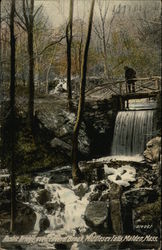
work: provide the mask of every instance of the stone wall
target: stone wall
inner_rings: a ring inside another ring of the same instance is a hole
[[[110,153],[111,149],[111,145],[112,141],[115,122],[115,120],[117,112],[117,106],[115,110],[114,108],[114,104],[112,99],[108,100],[104,100],[98,101],[100,100],[95,100],[87,101],[85,107],[84,117],[84,121],[86,125],[86,128],[87,134],[90,140],[90,153],[89,157],[96,157],[100,156],[107,155]]]

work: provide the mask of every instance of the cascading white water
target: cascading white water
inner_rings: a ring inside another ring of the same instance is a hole
[[[82,199],[75,194],[75,190],[80,184],[74,187],[72,180],[69,180],[69,184],[49,184],[48,172],[45,174],[48,176],[39,176],[35,177],[35,182],[46,185],[44,188],[50,193],[51,197],[50,203],[56,203],[60,206],[52,211],[55,213],[49,213],[45,207],[41,206],[37,200],[38,196],[38,191],[34,190],[30,192],[30,200],[29,204],[31,204],[34,209],[36,213],[36,222],[34,228],[34,232],[38,233],[40,229],[40,225],[39,224],[40,220],[44,215],[48,218],[50,223],[50,227],[45,231],[49,233],[54,230],[56,234],[60,235],[60,233],[65,233],[72,234],[75,229],[79,227],[80,231],[86,231],[87,226],[84,220],[84,214],[86,207],[88,203],[88,198],[93,190],[95,185],[91,185]],[[63,208],[63,212],[61,208],[61,203],[65,205],[64,210]],[[88,185],[84,183],[82,185],[85,189]]]
[[[118,112],[115,123],[114,135],[113,138],[112,149],[111,154],[114,155],[134,155],[143,153],[144,150],[147,142],[151,139],[153,135],[154,125],[154,110],[139,110],[137,111],[124,111]]]

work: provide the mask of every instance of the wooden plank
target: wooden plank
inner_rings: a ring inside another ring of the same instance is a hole
[[[160,91],[155,91],[153,92],[148,92],[150,93],[145,92],[141,93],[131,93],[120,95],[114,95],[112,96],[118,98],[122,97],[124,100],[131,99],[139,99],[152,97],[156,97],[159,92],[160,94]]]

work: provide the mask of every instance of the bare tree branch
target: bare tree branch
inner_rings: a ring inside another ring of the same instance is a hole
[[[26,24],[22,16],[15,10],[15,13],[20,20],[23,24],[26,28]]]
[[[40,55],[46,51],[44,50],[46,50],[52,46],[53,46],[59,43],[64,39],[66,38],[66,35],[63,36],[58,40],[51,43],[46,46],[39,54]]]
[[[23,13],[25,20],[25,24],[28,30],[29,26],[29,22],[26,12],[26,5],[28,7],[28,0],[26,4],[24,3],[27,1],[23,0]],[[29,10],[30,9],[28,9],[28,10]]]
[[[96,25],[95,24],[94,22],[93,24],[94,30],[99,39],[102,40],[102,38],[98,29]]]
[[[34,19],[35,17],[38,13],[43,7],[41,4],[35,12],[33,16]]]
[[[34,0],[30,0],[30,10],[29,14],[30,12],[29,16],[30,24],[34,25],[33,24],[34,18],[33,12],[34,14]],[[29,0],[25,0],[27,1]]]
[[[111,30],[112,28],[112,24],[115,17],[116,13],[114,12],[111,20],[109,26],[109,30],[108,35],[106,41],[106,45],[107,47],[110,37]]]
[[[143,18],[139,18],[136,20],[143,21],[148,24],[152,24],[161,25],[161,22],[150,20],[148,20]]]
[[[17,20],[14,22],[16,23],[25,31],[27,31],[26,26],[24,26],[21,24],[22,23]]]

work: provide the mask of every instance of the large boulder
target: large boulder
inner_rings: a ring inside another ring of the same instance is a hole
[[[51,184],[57,183],[58,184],[64,184],[69,183],[69,176],[64,174],[61,174],[63,175],[56,173],[58,174],[53,174],[49,179],[48,183]]]
[[[72,148],[72,146],[67,143],[63,141],[58,138],[54,138],[50,143],[53,149],[54,148],[61,148],[59,149],[64,151],[62,152],[67,152],[67,155],[70,156],[71,156]]]
[[[93,201],[88,204],[85,211],[85,220],[88,226],[90,226],[93,230],[98,231],[100,230],[103,231],[103,229],[107,228],[108,216],[108,206],[106,202],[98,201]]]
[[[55,109],[57,108],[50,110],[46,109],[42,109],[36,112],[37,117],[40,122],[40,126],[42,126],[55,134],[55,137],[51,142],[52,147],[60,149],[60,147],[69,155],[71,151],[72,140],[73,130],[75,123],[76,117],[74,113],[71,113],[62,109]],[[80,130],[78,139],[79,145],[79,151],[83,154],[88,154],[89,152],[90,143],[86,133],[86,127],[83,121]]]
[[[16,207],[15,226],[15,233],[20,234],[26,234],[30,232],[34,229],[34,227],[36,220],[36,215],[33,209],[27,205],[19,202],[17,202]],[[9,231],[10,223],[10,202],[5,200],[3,205],[6,205],[6,207],[0,207],[3,209],[0,209],[0,223],[1,227],[0,228],[0,232],[3,231],[2,229],[6,230],[4,231]]]
[[[34,229],[34,227],[36,220],[36,215],[33,209],[25,204],[19,203],[18,203],[15,222],[16,233],[21,234],[26,234],[30,232]]]
[[[73,178],[72,177],[72,173],[71,166],[62,166],[64,167],[60,167],[51,171],[50,172],[49,179],[48,183],[51,184],[55,183],[60,184],[65,184],[69,183],[69,179]]]
[[[150,202],[154,202],[157,198],[158,196],[157,191],[151,188],[134,188],[124,192],[121,197],[122,205],[128,207],[126,206],[136,207],[140,205],[145,204]]]
[[[146,144],[146,150],[144,152],[144,154],[143,154],[147,162],[148,161],[150,163],[156,163],[160,160],[161,144],[161,137],[156,137],[152,139]]]

